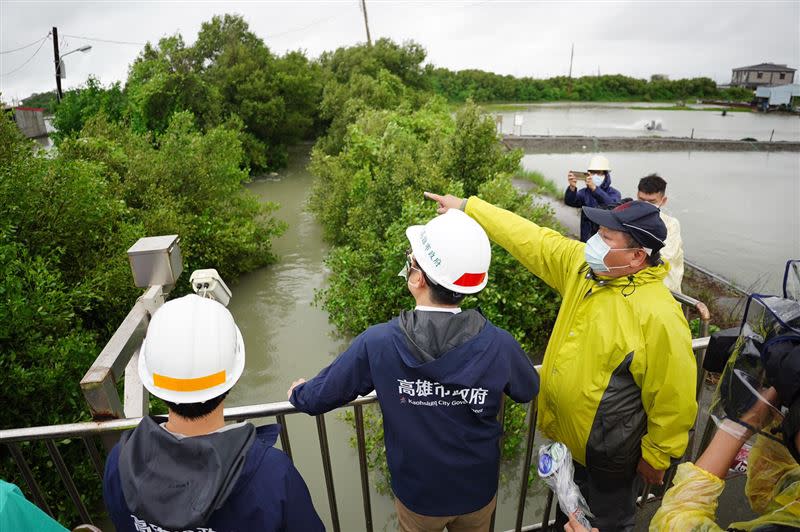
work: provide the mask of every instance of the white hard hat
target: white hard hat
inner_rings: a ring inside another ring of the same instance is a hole
[[[154,313],[148,328],[146,338],[140,351],[138,368],[140,377],[146,389],[155,396],[167,401],[178,404],[203,402],[216,397],[231,389],[243,372],[245,361],[245,352],[242,336],[229,311],[221,303],[193,294],[167,302]]]
[[[589,163],[588,170],[597,170],[610,171],[610,166],[609,161],[606,157],[599,155],[593,156]]]
[[[408,227],[406,231],[417,264],[433,282],[455,292],[465,294],[473,294],[482,290],[488,282],[488,271],[491,259],[491,248],[488,237],[482,227],[465,213],[457,209],[449,209],[446,213],[433,219],[426,224]]]

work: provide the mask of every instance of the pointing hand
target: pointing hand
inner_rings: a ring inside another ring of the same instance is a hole
[[[444,196],[428,192],[424,192],[424,196],[429,199],[436,201],[438,205],[437,213],[443,214],[452,208],[455,209],[459,209],[463,201],[463,199],[449,194]]]

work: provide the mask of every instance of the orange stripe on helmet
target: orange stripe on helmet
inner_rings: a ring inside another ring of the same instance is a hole
[[[186,392],[205,390],[224,383],[226,380],[226,372],[224,371],[201,377],[184,379],[180,378],[175,378],[153,373],[153,381],[155,386],[171,391]]]

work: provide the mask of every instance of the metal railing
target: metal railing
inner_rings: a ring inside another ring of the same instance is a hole
[[[96,444],[97,439],[107,451],[119,440],[122,431],[134,428],[148,412],[149,397],[139,378],[137,369],[139,350],[152,314],[164,301],[170,285],[153,285],[140,297],[82,379],[80,385],[94,421],[60,425],[0,430],[0,443],[7,446],[28,488],[34,503],[52,516],[52,512],[23,454],[20,444],[24,442],[43,442],[71,501],[84,523],[93,523],[90,514],[83,502],[58,446],[64,439],[81,439],[91,464],[102,482],[103,460]],[[553,504],[553,493],[549,490],[542,519],[538,524],[522,526],[528,489],[528,476],[532,461],[537,413],[535,401],[528,409],[526,445],[515,522],[515,531],[548,528]],[[280,425],[280,440],[283,451],[292,459],[292,453],[286,416],[297,412],[288,401],[226,408],[223,415],[230,422],[274,417]],[[374,392],[336,410],[353,408],[365,524],[366,531],[372,532],[373,528],[366,450],[363,406],[378,402]],[[320,415],[315,418],[333,532],[340,532],[339,516],[333,476],[325,416]],[[709,311],[703,303],[685,295],[672,293],[688,313],[690,309],[700,314],[702,338],[693,340],[693,348],[697,362],[698,379],[697,396],[700,395],[703,376],[702,361],[708,343]],[[696,419],[685,458],[690,457],[697,425]],[[654,499],[646,487],[640,500],[647,502]],[[124,378],[122,402],[116,384]],[[501,408],[498,416],[502,427],[506,409]],[[713,431],[713,424],[706,423],[706,432]],[[673,474],[671,469],[665,479],[665,483]],[[496,520],[492,515],[492,530]]]
[[[81,519],[87,523],[93,523],[89,512],[83,503],[69,471],[58,448],[58,443],[65,439],[81,439],[100,482],[103,476],[103,461],[94,440],[108,441],[107,435],[117,437],[122,431],[135,428],[142,418],[137,417],[101,421],[93,421],[71,424],[0,430],[0,443],[8,446],[14,459],[18,466],[34,502],[48,514],[53,515],[19,446],[21,442],[44,442],[68,494]],[[525,508],[528,491],[528,477],[533,458],[537,414],[536,403],[532,402],[529,407],[526,423],[527,435],[519,490],[515,524],[515,531],[545,529],[549,526],[553,503],[553,494],[549,489],[542,519],[537,523],[523,526]],[[367,464],[363,407],[378,402],[374,392],[336,410],[353,408],[365,527],[368,532],[373,531],[373,522],[369,486],[369,473]],[[286,416],[299,413],[290,403],[285,401],[273,403],[226,408],[224,412],[225,421],[242,421],[274,417],[281,426],[280,435],[281,448],[292,459],[291,446]],[[332,465],[325,416],[320,415],[315,418],[333,532],[341,532],[337,500],[334,487]],[[706,349],[708,338],[701,338],[692,342],[695,352]],[[656,499],[645,492],[642,500],[646,502]],[[501,409],[499,422],[503,422],[505,411]]]

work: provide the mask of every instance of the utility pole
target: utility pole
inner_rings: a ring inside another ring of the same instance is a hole
[[[572,43],[570,60],[569,71],[568,77],[571,78],[572,72],[573,63],[574,51],[574,42]]]
[[[365,0],[361,0],[361,9],[364,17],[367,39],[368,46],[372,46],[371,38],[368,23],[368,19],[366,5]]]
[[[57,98],[57,102],[60,103],[63,96],[62,92],[61,81],[61,76],[60,59],[58,43],[58,36],[57,27],[52,27],[52,35],[54,50],[54,59],[55,67],[56,85],[57,89],[56,94]]]

